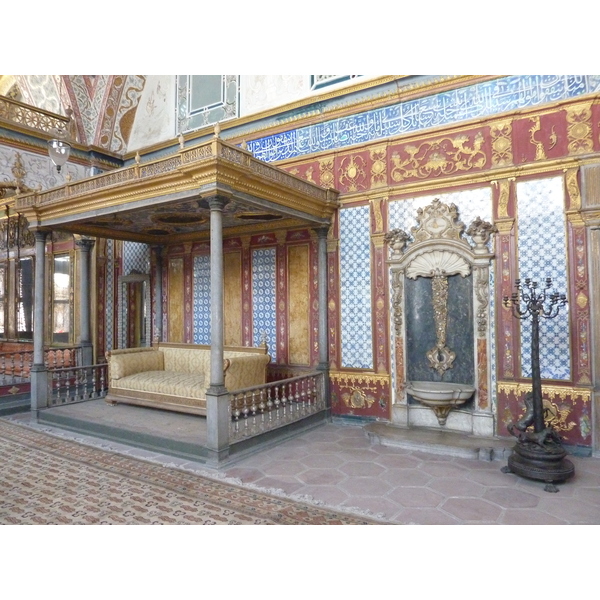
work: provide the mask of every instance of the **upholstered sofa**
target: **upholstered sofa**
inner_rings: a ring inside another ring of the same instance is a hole
[[[153,407],[180,412],[206,415],[206,391],[210,384],[210,346],[185,344],[159,343],[152,347],[113,350],[107,353],[109,387],[105,402],[113,405],[122,403]],[[228,392],[266,383],[266,368],[270,360],[266,347],[255,348],[226,346],[224,350],[224,383]]]

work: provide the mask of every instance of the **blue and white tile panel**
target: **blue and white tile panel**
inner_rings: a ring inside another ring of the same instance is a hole
[[[252,269],[253,345],[259,346],[265,337],[273,363],[276,362],[277,344],[276,329],[277,325],[276,320],[276,248],[265,248],[252,250]]]
[[[129,275],[134,272],[142,274],[150,274],[150,247],[146,244],[142,243],[130,242],[125,241],[123,244],[123,275]]]
[[[514,75],[407,101],[401,103],[268,136],[248,142],[248,148],[256,158],[269,162],[282,160],[312,153],[335,149],[442,126],[455,124],[471,119],[488,117],[495,114],[551,103],[600,91],[600,75]]]
[[[518,182],[516,187],[517,193],[518,228],[518,270],[520,279],[530,278],[543,286],[545,278],[552,277],[554,291],[568,295],[567,278],[568,267],[567,262],[566,227],[564,208],[564,197],[563,176]],[[570,380],[570,362],[569,313],[568,306],[561,308],[559,315],[553,319],[541,319],[540,328],[540,364],[542,379]],[[531,377],[531,319],[526,319],[521,322],[521,371],[523,377]]]
[[[373,349],[371,284],[370,235],[370,224],[369,206],[361,206],[340,210],[340,277],[341,307],[341,367],[373,369]]]
[[[211,341],[211,292],[210,269],[210,255],[202,255],[200,256],[194,256],[193,267],[193,344],[199,344],[210,345]]]

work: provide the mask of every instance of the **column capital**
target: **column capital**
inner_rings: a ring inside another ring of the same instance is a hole
[[[324,225],[322,226],[313,228],[313,230],[316,234],[318,238],[323,239],[327,239],[329,233],[329,229],[330,229],[328,225]]]
[[[75,246],[82,251],[90,251],[93,247],[95,243],[95,238],[90,237],[86,236],[74,235]]]
[[[206,202],[207,202],[211,210],[217,210],[222,211],[223,209],[230,200],[230,198],[224,195],[217,195],[206,198]]]
[[[48,231],[38,229],[34,231],[35,242],[45,242],[47,237],[49,233]]]

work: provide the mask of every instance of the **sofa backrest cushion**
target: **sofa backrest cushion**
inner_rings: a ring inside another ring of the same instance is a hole
[[[112,353],[109,359],[110,378],[116,380],[138,372],[147,371],[156,371],[164,369],[163,353],[161,351],[154,350],[147,351],[124,353]]]
[[[210,371],[210,351],[196,348],[183,348],[161,347],[161,351],[164,355],[164,370],[192,374],[208,374]]]
[[[225,373],[225,387],[229,392],[266,383],[266,367],[271,358],[268,354],[237,353],[233,352],[226,352],[225,355],[229,361],[229,365]]]

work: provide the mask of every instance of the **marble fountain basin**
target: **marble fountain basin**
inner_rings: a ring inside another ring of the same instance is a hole
[[[453,407],[463,404],[472,397],[475,391],[474,387],[467,384],[444,382],[420,381],[407,382],[406,392],[423,404],[433,409],[440,425],[445,425],[448,414]]]

